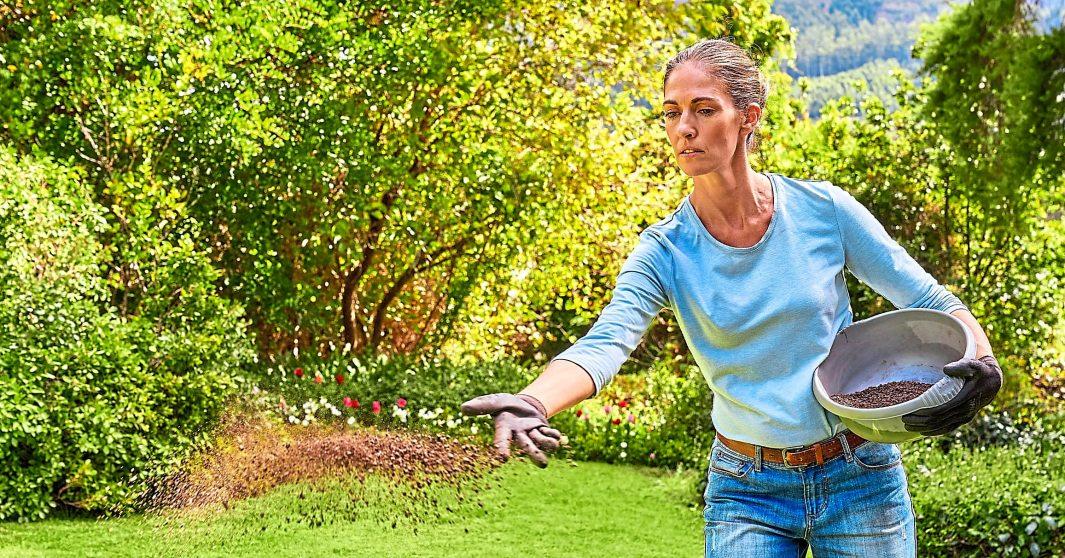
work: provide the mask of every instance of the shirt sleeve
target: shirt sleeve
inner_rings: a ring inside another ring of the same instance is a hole
[[[624,262],[618,275],[611,299],[589,331],[573,345],[556,356],[553,360],[566,360],[577,364],[588,373],[595,387],[594,397],[617,373],[622,365],[642,339],[652,321],[668,302],[666,279],[672,276],[672,258],[653,234],[646,230],[640,234],[640,242]]]
[[[835,186],[830,186],[845,257],[845,265],[860,280],[890,301],[897,308],[926,308],[949,312],[960,309],[968,309],[964,303],[940,284],[926,271],[895,241],[890,237],[880,222],[859,202],[849,193]]]

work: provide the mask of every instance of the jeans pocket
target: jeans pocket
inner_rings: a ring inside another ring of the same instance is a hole
[[[730,450],[722,445],[716,444],[712,447],[710,462],[710,471],[726,475],[735,478],[744,478],[754,466],[754,462],[748,458]]]
[[[901,453],[897,445],[867,441],[860,446],[852,450],[854,461],[859,467],[868,470],[885,470],[896,466],[901,463]]]

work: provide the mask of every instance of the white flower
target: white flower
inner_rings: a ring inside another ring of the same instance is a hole
[[[479,430],[477,425],[476,424],[472,424],[474,425],[471,425],[470,430],[472,434],[477,434],[478,430]]]
[[[564,434],[561,436],[560,443],[564,445],[569,443],[569,440],[567,435]]]
[[[620,454],[620,458],[624,459],[625,457],[626,459],[627,453],[624,451],[622,451]]]
[[[347,424],[350,425],[354,425],[355,423],[355,418],[353,417],[349,417],[347,420]]]
[[[620,447],[625,448],[627,448],[627,442],[624,442],[624,441],[620,443]]]
[[[290,423],[294,424],[298,422],[298,420],[295,416],[291,415],[290,414],[288,418]]]

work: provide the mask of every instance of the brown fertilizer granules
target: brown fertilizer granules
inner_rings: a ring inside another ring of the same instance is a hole
[[[830,395],[832,400],[842,405],[857,408],[879,408],[898,404],[916,398],[930,388],[933,384],[915,381],[894,381],[870,387],[854,393]]]
[[[273,424],[263,421],[230,421],[223,429],[219,443],[209,452],[194,460],[180,472],[157,481],[140,499],[145,508],[154,510],[197,507],[213,504],[229,505],[233,501],[258,496],[284,484],[316,481],[344,475],[354,475],[361,480],[369,474],[395,481],[401,480],[418,488],[433,483],[459,484],[472,477],[477,477],[499,465],[492,454],[475,445],[456,441],[442,435],[373,429],[318,426],[306,427]]]

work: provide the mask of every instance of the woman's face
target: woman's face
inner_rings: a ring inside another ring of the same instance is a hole
[[[743,142],[753,126],[744,124],[745,116],[733,104],[731,97],[720,80],[710,75],[699,62],[686,62],[675,68],[665,86],[662,119],[668,137],[679,165],[683,172],[692,177],[713,172],[729,169],[737,153],[737,148],[744,149]],[[759,108],[750,110],[757,119]],[[687,150],[696,150],[692,154],[683,153]]]

